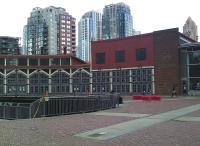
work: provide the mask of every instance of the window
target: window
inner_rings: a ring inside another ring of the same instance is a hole
[[[124,51],[116,51],[115,55],[115,59],[117,63],[124,62],[125,57],[124,56]]]
[[[141,61],[146,59],[146,48],[138,48],[140,49],[136,49],[136,61]]]
[[[61,23],[65,23],[66,21],[65,20],[61,20]]]
[[[97,53],[96,56],[96,64],[104,64],[105,62],[105,53]]]

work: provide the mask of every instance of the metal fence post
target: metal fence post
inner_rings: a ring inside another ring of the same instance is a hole
[[[4,119],[6,119],[6,106],[4,104],[4,108],[3,115]]]
[[[33,105],[32,103],[29,107],[29,117],[31,120],[32,116],[32,105]]]

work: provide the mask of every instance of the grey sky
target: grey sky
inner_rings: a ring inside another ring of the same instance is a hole
[[[67,12],[77,19],[77,23],[83,14],[88,11],[92,10],[96,10],[102,12],[104,6],[113,3],[124,2],[130,6],[133,19],[133,25],[134,29],[141,31],[142,33],[146,33],[151,32],[157,30],[166,29],[175,27],[179,27],[179,31],[182,32],[182,28],[189,15],[194,20],[197,25],[200,25],[200,17],[199,0],[0,0],[0,20],[1,18],[0,27],[0,36],[7,36],[22,37],[23,33],[23,27],[27,22],[27,18],[29,17],[30,13],[34,7],[40,7],[42,8],[50,6],[54,6],[61,7],[65,8]]]

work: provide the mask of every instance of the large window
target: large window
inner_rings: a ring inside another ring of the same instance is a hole
[[[124,55],[125,57],[124,53],[125,55],[124,51],[117,51],[115,54],[115,59],[117,63],[124,62],[125,58]]]
[[[96,64],[104,64],[105,62],[105,53],[97,53],[96,56]]]
[[[200,77],[200,65],[190,65],[189,68],[189,73],[190,77]]]
[[[152,94],[152,69],[150,68],[139,68],[137,69],[133,69],[132,72],[132,83],[133,93],[138,94]]]
[[[72,86],[74,94],[75,93],[85,93],[89,92],[90,79],[90,75],[87,73],[80,70],[79,71],[74,74],[73,74],[72,78],[73,86]]]
[[[104,71],[100,70],[98,71],[94,71],[93,74],[93,89],[92,89],[94,93],[97,93],[110,92],[110,84],[109,82],[110,78],[109,73],[111,72],[107,71]]]
[[[199,51],[195,51],[197,52],[189,53],[189,58],[190,64],[196,64],[200,63],[200,51],[198,52]]]
[[[136,49],[136,61],[141,61],[146,59],[146,48],[138,48],[140,49]]]
[[[63,72],[59,72],[61,71],[58,72],[53,75],[52,76],[52,93],[69,93],[69,88],[70,84],[69,81],[70,79],[69,75],[68,75]]]

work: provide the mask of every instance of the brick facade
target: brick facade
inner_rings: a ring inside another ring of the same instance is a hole
[[[178,31],[178,27],[174,29],[159,31],[154,32],[154,57],[155,77],[155,93],[157,94],[170,95],[172,91],[173,85],[175,86],[177,94],[180,94],[180,60],[179,41],[179,37],[180,35]]]

